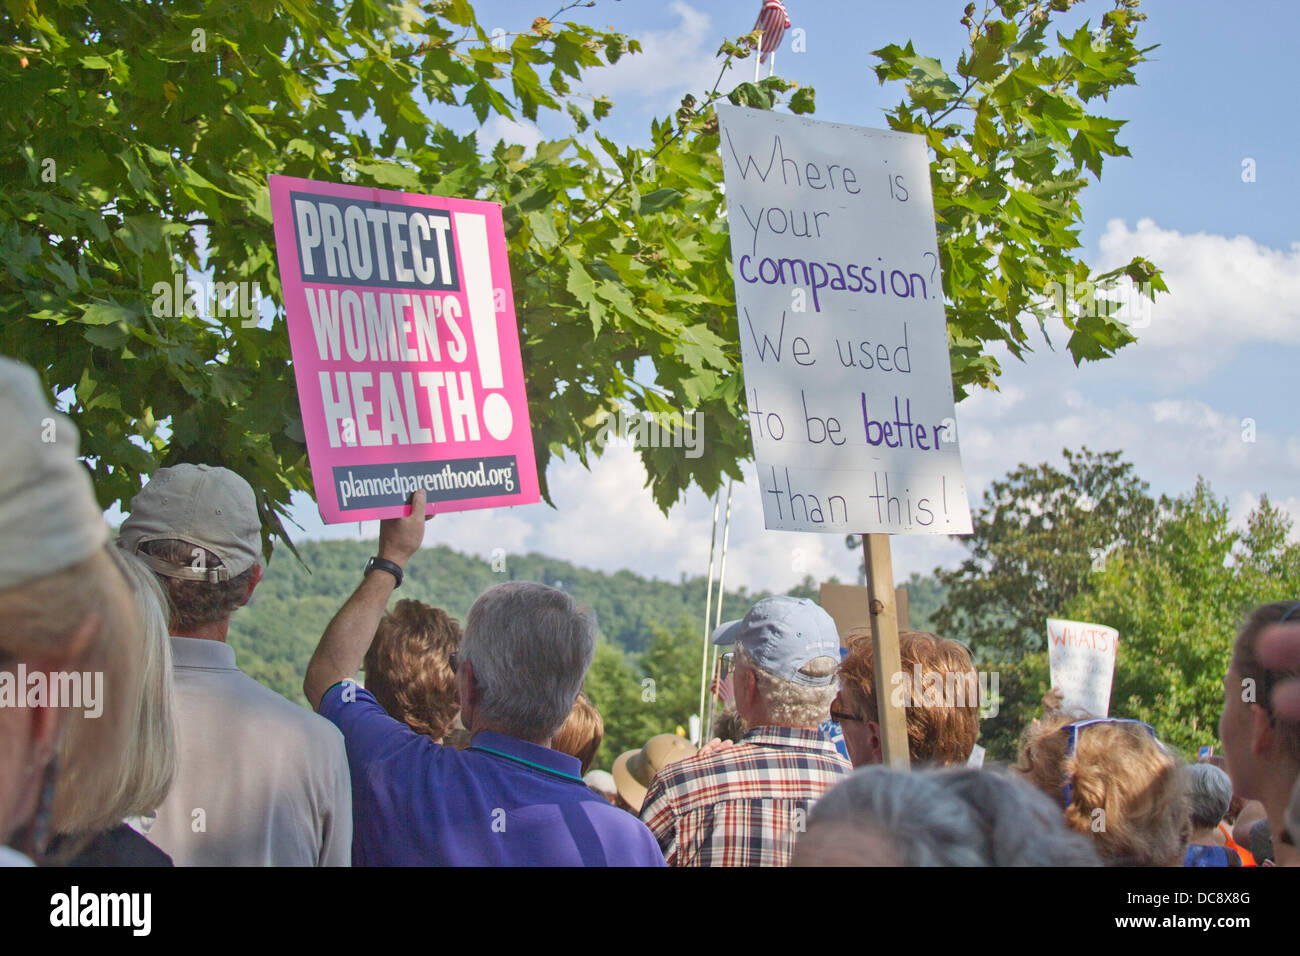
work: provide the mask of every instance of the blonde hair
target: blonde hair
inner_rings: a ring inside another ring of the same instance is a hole
[[[19,660],[35,660],[66,652],[91,618],[97,620],[96,631],[80,657],[63,665],[81,672],[103,675],[102,691],[105,703],[101,716],[90,718],[83,708],[65,708],[51,820],[53,832],[97,832],[121,821],[106,799],[118,790],[121,759],[136,728],[134,703],[139,699],[143,628],[121,573],[103,548],[83,561],[46,577],[0,592],[0,652]]]
[[[734,653],[735,660],[743,662],[755,674],[758,693],[764,704],[769,720],[778,725],[800,727],[812,727],[829,718],[830,706],[837,692],[837,684],[833,680],[824,686],[808,686],[783,679],[763,669],[737,643]],[[798,671],[808,677],[821,678],[835,673],[837,663],[832,657],[817,657],[806,664]]]
[[[551,746],[553,750],[575,757],[580,761],[582,775],[586,774],[590,769],[604,736],[604,726],[602,716],[585,694],[580,692],[566,721],[553,737]]]
[[[135,708],[135,732],[129,739],[122,760],[118,791],[103,812],[105,816],[111,811],[120,817],[145,816],[153,813],[165,799],[175,776],[178,760],[175,718],[176,710],[169,625],[170,614],[169,599],[152,569],[139,557],[114,547],[110,551],[127,581],[143,624],[144,645],[141,650],[141,685]]]
[[[1061,715],[1031,724],[1022,735],[1019,762],[1015,768],[1061,806],[1064,801],[1064,784],[1071,783],[1070,799],[1064,810],[1065,823],[1076,831],[1093,837],[1099,855],[1109,865],[1152,866],[1180,866],[1191,834],[1189,798],[1179,762],[1146,728],[1131,722],[1100,723],[1076,730],[1076,752],[1067,755],[1069,735],[1065,728],[1079,718]]]

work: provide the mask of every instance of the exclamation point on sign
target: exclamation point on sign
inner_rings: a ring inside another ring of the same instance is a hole
[[[461,258],[462,274],[482,386],[486,390],[504,388],[485,216],[478,214],[457,212],[453,214]],[[511,434],[513,418],[509,402],[499,391],[489,391],[483,400],[482,419],[489,434],[496,440],[503,440]]]

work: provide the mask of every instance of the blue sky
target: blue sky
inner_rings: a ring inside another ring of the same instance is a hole
[[[1120,91],[1094,111],[1128,121],[1119,138],[1134,155],[1106,162],[1103,179],[1084,191],[1083,258],[1104,269],[1144,254],[1164,269],[1171,291],[1152,309],[1150,326],[1115,359],[1077,369],[1067,356],[1040,343],[1028,363],[1006,358],[1000,391],[977,394],[957,407],[963,460],[973,507],[987,483],[1021,462],[1059,461],[1063,446],[1122,450],[1157,492],[1185,492],[1203,474],[1240,520],[1264,492],[1300,518],[1300,422],[1294,393],[1300,348],[1300,154],[1292,68],[1300,5],[1256,1],[1236,8],[1203,0],[1146,0],[1142,45],[1160,44],[1137,70],[1138,87]],[[706,571],[712,507],[697,491],[665,517],[655,509],[633,454],[610,450],[589,473],[573,462],[553,462],[549,476],[557,504],[438,517],[426,539],[473,553],[540,551],[588,566],[669,578]],[[900,3],[789,0],[793,28],[803,28],[807,53],[792,53],[790,32],[776,58],[781,75],[817,89],[817,119],[884,127],[883,109],[902,98],[901,86],[877,84],[869,50],[911,39],[917,50],[952,66],[964,43],[960,0],[916,0]],[[611,95],[617,106],[604,128],[619,141],[645,142],[650,118],[671,113],[684,93],[708,90],[719,70],[713,55],[723,38],[747,32],[760,5],[756,0],[650,2],[646,0],[600,0],[594,9],[572,11],[567,17],[614,28],[641,39],[645,53],[591,74],[589,89]],[[727,583],[758,588],[786,588],[804,576],[852,578],[857,561],[838,536],[765,532],[750,465],[750,484],[735,486]],[[965,551],[946,537],[894,537],[895,576],[957,563]],[[526,28],[541,9],[532,3],[478,2],[481,22],[513,32]],[[301,495],[293,512],[308,537],[373,536],[374,525],[323,527],[309,498]],[[527,144],[566,133],[565,128],[489,121],[483,135]],[[1087,19],[1095,26],[1111,4],[1087,0],[1060,20],[1066,30]],[[1255,182],[1242,182],[1242,162],[1254,160]],[[732,73],[731,84],[753,76],[748,62]],[[1256,441],[1241,440],[1246,418],[1255,421]]]

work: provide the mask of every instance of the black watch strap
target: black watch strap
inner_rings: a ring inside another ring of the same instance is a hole
[[[373,555],[368,561],[365,568],[365,574],[369,574],[373,570],[381,570],[387,572],[393,576],[396,581],[395,588],[400,588],[403,582],[404,574],[402,567],[394,562]]]

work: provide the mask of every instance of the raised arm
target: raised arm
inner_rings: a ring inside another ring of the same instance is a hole
[[[342,681],[353,678],[359,670],[397,581],[393,575],[377,569],[367,574],[357,589],[329,623],[309,663],[303,685],[304,693],[314,709],[319,709],[321,699],[329,688]],[[414,492],[409,515],[380,521],[378,557],[395,563],[403,568],[421,546],[425,525],[425,491]]]

